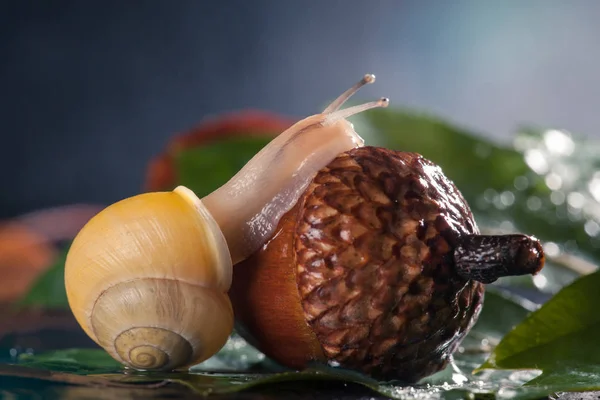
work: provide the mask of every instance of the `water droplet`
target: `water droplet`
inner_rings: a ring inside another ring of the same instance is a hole
[[[515,200],[515,194],[510,191],[505,191],[500,195],[500,199],[503,204],[508,207],[509,206],[513,205],[513,204]]]
[[[529,181],[527,177],[523,176],[517,176],[514,180],[514,187],[518,190],[524,190],[528,188],[529,186]]]
[[[9,351],[9,353],[11,357],[12,358],[16,358],[17,354],[18,354],[18,350],[15,348],[11,348]]]
[[[463,374],[453,373],[452,376],[452,380],[454,383],[459,385],[468,382],[468,378],[464,375]]]
[[[532,280],[533,280],[534,285],[539,289],[541,290],[547,287],[548,283],[548,279],[543,275],[539,274],[534,276],[533,276]]]
[[[498,390],[497,394],[497,398],[500,399],[511,399],[517,397],[518,393],[514,388],[503,387]]]
[[[560,205],[564,203],[565,199],[566,196],[565,196],[564,192],[559,191],[555,191],[551,193],[550,198],[551,202],[555,205]]]
[[[515,228],[513,223],[511,221],[505,220],[506,221],[502,221],[498,226],[501,231],[508,232],[513,232]]]
[[[574,240],[569,240],[564,243],[564,250],[567,252],[575,252],[577,251],[579,247],[576,241]]]
[[[569,221],[577,222],[581,221],[584,217],[581,208],[574,208],[570,206],[569,205],[568,212],[569,210],[568,217]]]
[[[584,229],[587,234],[592,237],[597,236],[600,232],[600,226],[596,221],[592,220],[588,220],[584,225]]]
[[[549,167],[546,159],[544,155],[541,150],[535,149],[530,149],[525,152],[525,160],[529,167],[537,173],[541,175],[547,173]]]
[[[600,202],[600,172],[596,172],[593,177],[591,181],[588,184],[588,189],[596,201]]]
[[[551,153],[559,155],[569,155],[573,153],[575,146],[573,141],[568,132],[557,130],[548,130],[544,135],[544,142],[546,147]]]
[[[567,199],[567,203],[572,207],[576,209],[578,209],[582,208],[585,204],[586,200],[584,196],[581,193],[577,192],[572,192],[568,194]]]
[[[533,211],[538,211],[541,207],[542,206],[542,202],[540,198],[536,196],[532,196],[528,198],[526,203],[528,208]]]
[[[546,254],[551,257],[555,257],[559,256],[561,252],[559,247],[556,243],[552,242],[546,242],[543,247]]]
[[[511,373],[508,379],[513,382],[520,384],[522,384],[531,380],[537,377],[542,374],[542,370],[521,370]]]
[[[546,185],[552,190],[557,190],[561,188],[562,184],[562,178],[557,174],[553,172],[552,172],[547,175],[546,174],[545,181]]]
[[[560,219],[568,218],[567,217],[567,210],[564,208],[557,208],[555,211],[555,216]]]
[[[507,206],[506,205],[502,200],[501,196],[499,195],[494,198],[493,204],[496,208],[500,210],[504,210]]]
[[[483,194],[485,200],[490,203],[493,203],[494,200],[497,196],[497,191],[491,188],[489,188],[485,190]]]

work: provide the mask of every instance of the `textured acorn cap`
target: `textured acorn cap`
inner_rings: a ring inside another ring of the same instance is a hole
[[[241,288],[243,284],[262,289],[264,295],[255,290],[251,296],[231,293],[234,309],[257,347],[280,363],[296,367],[299,362],[298,352],[305,351],[304,365],[313,360],[326,360],[335,365],[359,371],[379,379],[397,379],[412,382],[442,369],[476,320],[481,308],[484,288],[482,284],[459,277],[453,268],[452,251],[461,235],[479,233],[468,205],[453,183],[446,178],[439,167],[419,155],[371,147],[361,147],[342,154],[318,173],[296,207],[285,216],[274,239],[278,246],[268,245],[245,264],[234,269],[234,288]],[[273,282],[288,282],[294,276],[294,285],[286,283],[288,292],[278,289],[272,292]],[[274,331],[287,340],[287,348],[273,342]],[[314,344],[311,336],[320,344],[321,352],[308,352]],[[276,320],[304,320],[283,324],[275,329]],[[265,315],[250,322],[248,315]],[[260,324],[265,319],[272,321],[270,325]],[[292,301],[296,295],[300,305]],[[281,248],[288,252],[283,257]]]

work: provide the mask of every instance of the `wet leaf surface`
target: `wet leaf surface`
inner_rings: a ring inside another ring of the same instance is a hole
[[[600,390],[600,350],[598,346],[598,338],[600,334],[600,314],[597,309],[600,302],[600,272],[579,279],[563,289],[538,310],[531,314],[504,337],[481,368],[506,369],[538,369],[543,371],[539,377],[527,383],[528,387],[548,387],[557,391]]]

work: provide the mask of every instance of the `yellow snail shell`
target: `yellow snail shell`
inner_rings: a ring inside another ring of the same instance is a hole
[[[232,266],[226,242],[214,220],[201,203],[188,189],[180,187],[171,192],[163,192],[142,194],[115,203],[96,215],[80,232],[72,244],[65,266],[65,283],[70,306],[77,320],[88,335],[116,359],[136,369],[145,370],[160,369],[165,370],[197,364],[215,354],[225,343],[233,328],[233,310],[227,294],[232,280]]]

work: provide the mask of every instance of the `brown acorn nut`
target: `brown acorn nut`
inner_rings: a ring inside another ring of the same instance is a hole
[[[323,362],[364,373],[377,379],[413,382],[443,369],[478,317],[482,306],[484,285],[506,275],[536,274],[544,265],[543,248],[537,239],[523,235],[481,236],[468,204],[459,191],[437,165],[415,153],[400,152],[374,147],[360,147],[341,154],[325,168],[319,171],[296,205],[282,218],[272,239],[251,257],[235,267],[230,295],[238,323],[238,332],[250,343],[276,361],[289,367],[301,369],[313,362]]]

